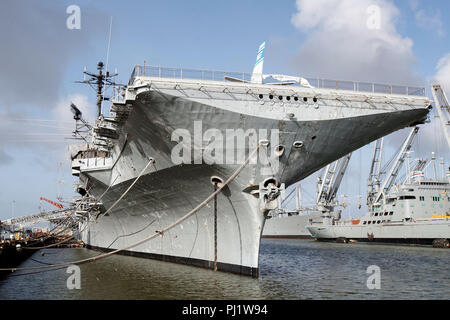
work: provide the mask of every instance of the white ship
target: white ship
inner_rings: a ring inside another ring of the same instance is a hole
[[[366,215],[358,219],[347,220],[335,219],[328,219],[321,223],[312,224],[307,227],[313,236],[319,240],[336,240],[340,242],[358,241],[369,242],[422,244],[440,246],[445,243],[447,247],[450,236],[450,185],[447,179],[425,178],[423,170],[414,170],[405,183],[395,186],[382,203],[374,206]],[[422,166],[427,162],[423,161],[418,165]]]
[[[309,239],[313,237],[307,226],[316,223],[322,223],[323,219],[332,215],[335,218],[340,218],[341,211],[336,208],[346,206],[345,202],[340,203],[337,198],[337,194],[350,161],[352,153],[350,153],[332,163],[328,164],[321,175],[317,179],[317,192],[314,207],[306,207],[302,206],[300,185],[297,185],[295,189],[285,198],[283,192],[278,199],[279,204],[277,209],[268,214],[265,227],[263,233],[263,237],[270,238],[286,238]],[[282,208],[283,202],[286,202],[295,190],[296,192],[296,210],[287,210]]]
[[[319,240],[335,240],[339,242],[359,241],[372,242],[424,244],[439,247],[450,247],[450,193],[449,172],[445,177],[445,166],[442,160],[442,177],[438,179],[434,154],[430,161],[423,159],[417,159],[414,165],[408,163],[407,178],[400,184],[395,185],[400,169],[408,156],[408,152],[419,129],[415,126],[406,139],[385,179],[381,182],[381,162],[383,150],[383,139],[378,140],[375,145],[368,186],[368,211],[361,219],[344,220],[332,212],[323,215],[322,221],[310,224],[307,228],[313,236]],[[448,101],[439,85],[435,85],[432,89],[436,104],[447,140],[450,147],[450,141],[448,133],[449,123],[445,116],[448,116]],[[434,173],[432,178],[425,176],[425,169],[431,165]]]
[[[268,219],[266,220],[262,236],[264,238],[272,238],[295,239],[311,239],[313,238],[307,227],[310,223],[312,219],[317,220],[321,219],[322,213],[320,212],[304,213],[301,211],[297,211],[293,210],[292,212],[288,212],[278,213],[268,216]]]
[[[313,238],[307,227],[313,220],[321,220],[322,216],[322,212],[318,211],[316,207],[312,208],[302,206],[301,187],[299,183],[286,198],[283,191],[278,198],[278,205],[276,209],[269,212],[267,215],[263,231],[262,238],[302,239],[311,239]],[[296,205],[295,209],[288,209],[284,208],[284,204],[290,201],[292,195],[295,195],[295,199]]]
[[[79,178],[78,192],[97,199],[99,211],[84,211],[85,218],[80,226],[82,240],[90,247],[105,250],[128,248],[120,253],[195,265],[257,277],[260,240],[267,213],[274,208],[283,184],[286,188],[329,163],[389,133],[424,121],[432,105],[423,88],[418,88],[316,79],[263,74],[264,44],[259,49],[256,65],[252,74],[136,66],[125,89],[112,99],[111,115],[99,117],[93,129],[93,140],[86,144],[71,147],[72,173]],[[161,232],[203,202],[232,176],[231,181],[216,198],[216,205],[212,200],[190,217],[167,231]],[[260,145],[257,161],[245,161]],[[104,83],[100,64],[98,82]],[[157,238],[136,244],[156,234]]]

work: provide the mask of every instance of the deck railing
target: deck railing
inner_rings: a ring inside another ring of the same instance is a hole
[[[136,65],[129,80],[129,85],[131,85],[136,77],[141,76],[145,76],[157,78],[184,79],[193,79],[205,81],[226,81],[226,77],[247,81],[251,80],[252,74],[248,73],[240,72],[212,71],[180,68],[172,68],[148,66],[144,66]],[[305,77],[312,87],[319,88],[365,92],[419,96],[425,96],[425,88],[421,87],[416,87],[384,84],[338,80],[311,78]]]

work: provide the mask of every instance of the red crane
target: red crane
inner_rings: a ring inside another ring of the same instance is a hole
[[[40,200],[43,200],[61,209],[63,208],[63,205],[59,203],[57,203],[48,199],[44,198],[45,197],[40,197]]]

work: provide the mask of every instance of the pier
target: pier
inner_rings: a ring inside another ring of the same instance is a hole
[[[71,236],[70,239],[66,237],[58,237],[50,235],[46,233],[41,233],[39,238],[33,238],[13,240],[2,240],[0,243],[0,268],[13,268],[17,267],[31,256],[42,247],[61,248],[82,248],[86,246],[82,241],[74,239]],[[12,272],[10,271],[0,271],[0,280]]]

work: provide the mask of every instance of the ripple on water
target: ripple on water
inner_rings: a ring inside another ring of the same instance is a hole
[[[0,299],[7,299],[391,299],[447,299],[450,292],[450,284],[447,272],[450,250],[421,247],[362,244],[341,244],[299,240],[272,240],[264,239],[261,244],[260,257],[260,275],[258,279],[188,266],[146,259],[117,255],[81,266],[81,290],[68,290],[66,284],[68,276],[65,269],[23,276],[10,277],[0,282]],[[95,251],[84,249],[47,249],[48,254],[41,256],[40,252],[35,253],[31,258],[46,263],[74,261],[100,254]],[[381,271],[381,290],[369,290],[366,285],[368,275],[366,271],[369,265],[378,265]],[[41,265],[30,259],[24,262],[21,266]]]

